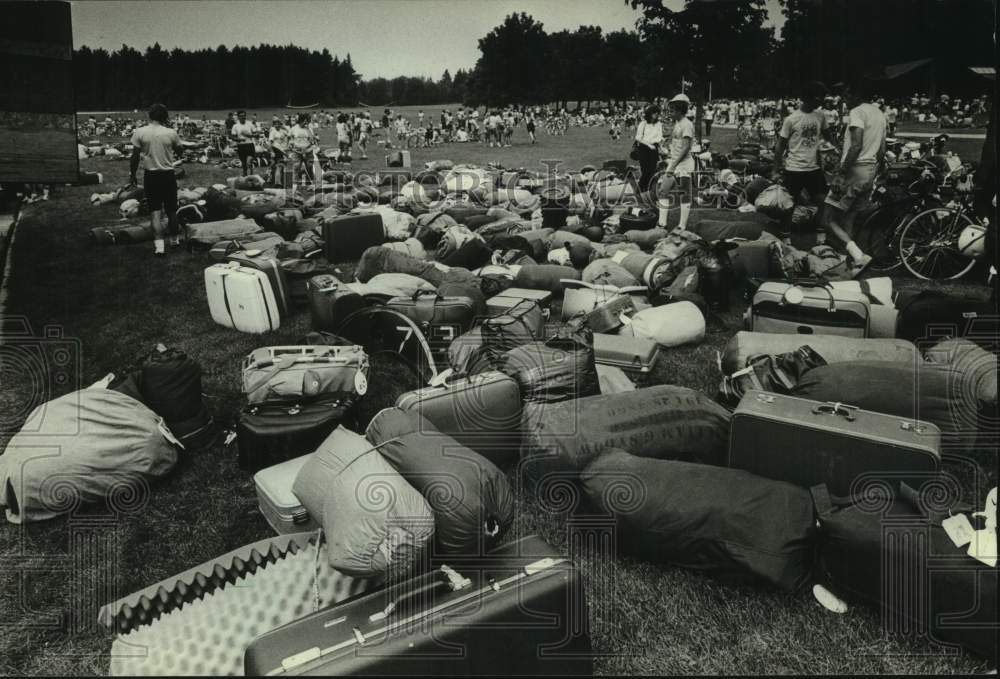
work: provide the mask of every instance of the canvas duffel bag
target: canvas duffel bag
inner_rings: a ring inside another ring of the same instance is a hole
[[[440,268],[433,263],[413,257],[404,253],[380,246],[374,246],[365,250],[358,262],[355,269],[355,275],[358,281],[365,283],[376,275],[384,273],[404,273],[420,277],[435,286],[439,286],[446,266]]]
[[[618,545],[628,555],[696,570],[726,582],[771,586],[787,592],[796,592],[810,582],[815,519],[809,491],[787,483],[766,480],[744,471],[680,461],[642,458],[614,448],[587,466],[581,474],[583,491],[590,504],[614,518]]]
[[[360,346],[296,346],[264,347],[253,351],[244,359],[242,367],[242,390],[249,404],[276,403],[297,403],[303,400],[320,396],[336,395],[342,398],[346,406],[367,392],[368,357]]]
[[[223,221],[204,222],[188,224],[186,228],[186,240],[189,248],[209,248],[221,240],[239,240],[260,232],[265,231],[253,219],[231,219]]]
[[[911,342],[897,339],[861,339],[824,335],[781,334],[740,331],[726,345],[722,353],[721,367],[724,374],[730,374],[745,367],[749,358],[755,355],[781,354],[793,351],[806,343],[830,364],[860,361],[894,362],[913,366],[919,358],[919,352]]]
[[[706,328],[704,315],[695,303],[686,300],[644,309],[632,315],[624,326],[618,331],[619,335],[652,340],[663,347],[672,347],[699,342],[704,339]]]
[[[547,264],[521,266],[514,280],[514,286],[536,290],[544,290],[549,291],[556,295],[561,295],[563,288],[561,281],[568,279],[573,280],[580,280],[581,276],[580,271],[572,267]]]

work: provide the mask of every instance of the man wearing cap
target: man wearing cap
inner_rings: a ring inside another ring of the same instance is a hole
[[[168,110],[163,104],[154,104],[149,111],[150,124],[137,128],[131,139],[133,150],[130,162],[130,184],[135,185],[137,171],[141,160],[144,169],[143,188],[151,216],[151,223],[154,233],[154,256],[161,257],[165,255],[164,237],[168,226],[176,229],[177,186],[174,168],[176,155],[183,151],[177,131],[168,126]]]
[[[685,229],[691,207],[692,191],[692,176],[696,169],[694,157],[691,152],[694,136],[694,125],[687,116],[691,100],[683,93],[675,96],[669,102],[671,116],[674,122],[670,135],[669,158],[666,173],[668,180],[664,185],[670,193],[679,194],[681,205],[678,228]],[[660,207],[659,226],[666,227],[667,209]]]
[[[827,230],[845,243],[847,252],[855,266],[854,275],[858,275],[871,261],[871,256],[862,252],[849,233],[856,212],[870,193],[878,169],[884,158],[887,124],[884,114],[853,88],[848,86],[841,86],[849,110],[839,171],[832,182],[831,188],[825,202],[824,221]]]

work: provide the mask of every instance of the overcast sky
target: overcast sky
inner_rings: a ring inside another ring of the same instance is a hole
[[[327,48],[341,59],[350,53],[355,68],[366,78],[422,75],[437,79],[446,68],[453,73],[460,68],[471,68],[478,57],[478,40],[512,12],[525,11],[542,23],[547,32],[599,24],[606,32],[634,26],[639,14],[620,0],[355,0],[166,0],[140,1],[73,0],[74,44],[113,50],[127,44],[141,50],[157,42],[164,48],[195,49],[223,45],[293,44],[313,49]],[[776,0],[768,0],[772,21],[782,23]],[[681,6],[684,0],[664,0],[672,9]]]

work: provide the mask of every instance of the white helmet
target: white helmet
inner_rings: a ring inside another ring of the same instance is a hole
[[[680,93],[671,98],[668,103],[681,102],[685,103],[690,104],[690,99],[685,93]]]
[[[981,257],[985,251],[985,241],[986,231],[984,227],[978,224],[970,224],[964,228],[959,236],[958,243],[959,250],[967,257],[976,258]]]
[[[120,208],[120,213],[123,218],[130,218],[138,216],[140,208],[140,202],[136,199],[128,199],[121,203]]]

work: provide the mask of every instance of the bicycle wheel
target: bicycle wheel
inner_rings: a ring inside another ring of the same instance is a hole
[[[963,229],[974,223],[965,213],[951,208],[930,208],[915,215],[903,226],[899,239],[898,250],[903,264],[914,276],[926,280],[954,280],[963,276],[975,266],[975,260],[962,254],[958,247],[958,239]]]
[[[874,272],[889,272],[901,267],[903,263],[897,250],[898,242],[897,235],[903,222],[910,217],[910,213],[900,210],[899,205],[890,205],[877,207],[865,217],[858,230],[855,239],[862,250],[873,258],[868,268]]]

